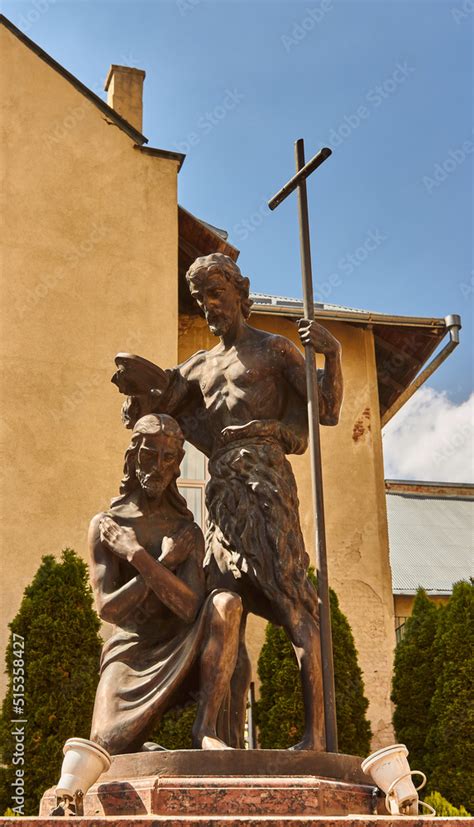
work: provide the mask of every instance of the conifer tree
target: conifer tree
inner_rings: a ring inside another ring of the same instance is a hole
[[[470,813],[462,805],[458,808],[455,807],[448,801],[437,791],[433,791],[426,796],[423,796],[423,800],[428,804],[435,809],[437,817],[461,817],[465,818],[470,816]]]
[[[286,749],[299,741],[303,731],[303,708],[299,672],[294,651],[283,629],[268,622],[266,629],[265,640],[258,661],[258,673],[260,680],[260,698],[256,704],[256,720],[260,747],[264,749]]]
[[[370,724],[366,716],[368,701],[364,694],[364,686],[362,672],[358,664],[357,652],[351,628],[346,617],[339,607],[339,602],[335,592],[330,589],[330,598],[336,701],[336,708],[338,732],[338,746],[339,752],[353,755],[366,756],[370,751],[370,744],[372,734]]]
[[[464,806],[470,813],[474,812],[474,787],[472,783],[472,772],[474,765],[474,707],[473,703],[474,671],[474,585],[462,580],[454,585],[452,596],[442,614],[435,640],[435,656],[433,667],[436,678],[436,685],[430,707],[430,727],[426,742],[426,763],[430,789],[438,791],[456,807]]]
[[[6,667],[9,683],[0,718],[0,739],[3,765],[0,814],[10,807],[15,812],[12,794],[19,770],[23,770],[24,815],[37,815],[41,795],[58,781],[62,760],[62,747],[67,739],[74,736],[88,738],[98,676],[99,661],[102,642],[99,636],[100,621],[94,610],[86,563],[67,548],[59,561],[52,556],[45,556],[31,584],[26,589],[17,615],[10,624],[10,637],[6,653]],[[18,739],[10,719],[25,719],[23,763],[18,761]],[[18,680],[21,659],[24,664],[24,707],[18,702]]]
[[[436,674],[433,663],[435,638],[439,611],[433,602],[429,600],[424,589],[419,588],[414,602],[412,614],[407,620],[404,627],[404,634],[395,651],[394,672],[392,687],[392,700],[396,706],[393,717],[393,722],[397,740],[406,745],[409,751],[410,766],[426,772],[425,759],[425,742],[429,726],[429,708],[435,688]]]
[[[287,748],[300,741],[303,731],[303,706],[299,671],[293,649],[284,631],[268,623],[265,640],[258,662],[258,672],[261,683],[256,719],[259,731],[259,741],[262,748]],[[357,654],[352,633],[347,619],[340,609],[338,599],[334,591],[330,589],[330,601],[332,628],[339,752],[365,756],[370,750],[371,728],[366,716],[368,702],[364,695],[363,677],[357,659]],[[315,582],[314,575],[310,572],[311,579]]]

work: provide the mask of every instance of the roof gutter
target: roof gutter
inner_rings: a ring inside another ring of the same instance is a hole
[[[449,332],[450,340],[440,352],[399,396],[394,403],[383,415],[381,419],[381,424],[383,428],[400,409],[439,367],[459,344],[459,332],[462,326],[460,316],[456,314],[452,314],[445,318],[446,329]]]
[[[452,593],[452,588],[451,590],[443,589],[431,589],[424,586],[423,589],[428,595],[436,597],[450,597]],[[406,596],[411,597],[417,595],[418,589],[398,588],[393,587],[393,591],[394,597],[401,597]]]
[[[354,310],[322,309],[316,302],[315,307],[315,316],[317,321],[339,321],[365,325],[376,324],[387,326],[428,328],[437,331],[444,329],[446,325],[445,319],[428,317],[409,317]],[[252,314],[271,315],[300,318],[303,316],[303,303],[292,305],[274,305],[259,303],[255,299],[251,309]]]

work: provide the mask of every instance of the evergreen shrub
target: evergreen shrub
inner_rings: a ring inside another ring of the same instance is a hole
[[[395,651],[394,670],[391,699],[396,706],[393,717],[393,722],[397,741],[406,745],[409,751],[409,761],[412,768],[426,772],[425,757],[425,742],[429,726],[429,714],[430,704],[435,690],[436,672],[434,665],[434,649],[437,626],[440,611],[428,597],[424,589],[419,588],[414,602],[412,614],[407,620],[404,626],[404,634]]]
[[[37,815],[41,797],[46,789],[57,783],[63,757],[62,748],[67,739],[74,736],[88,738],[98,677],[99,662],[102,642],[99,636],[100,621],[94,609],[86,564],[70,549],[65,549],[59,561],[52,556],[45,556],[31,584],[26,588],[18,613],[10,624],[10,637],[6,652],[6,670],[9,682],[0,717],[0,744],[3,767],[0,794],[0,813],[10,808],[18,815],[18,806],[24,815]],[[18,780],[23,780],[24,806],[12,802],[13,789],[18,790]],[[19,678],[24,679],[24,708],[14,693],[14,672],[18,697]],[[24,726],[24,743],[13,734],[15,729]],[[15,725],[10,719],[24,719],[27,723]]]
[[[474,812],[474,786],[472,782],[472,775],[474,764],[474,708],[473,699],[474,677],[474,584],[462,581],[455,584],[447,606],[443,609],[434,644],[435,652],[433,667],[435,673],[436,683],[429,711],[429,729],[427,733],[425,762],[430,790],[437,790],[456,807],[464,806],[469,812]]]
[[[470,817],[470,813],[461,805],[459,808],[455,807],[448,801],[437,791],[433,791],[428,796],[424,797],[424,801],[435,809],[437,817]]]

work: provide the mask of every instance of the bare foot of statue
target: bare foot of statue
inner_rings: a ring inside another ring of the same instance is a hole
[[[314,737],[310,735],[304,735],[301,741],[288,749],[293,751],[300,750],[306,750],[320,752],[324,752],[325,748],[319,739]]]
[[[207,750],[228,750],[233,748],[226,745],[221,739],[220,740],[214,732],[209,734],[202,734],[193,738],[193,747],[198,749]]]
[[[153,742],[145,742],[141,748],[141,751],[145,752],[164,751],[169,751],[167,748],[157,743]]]

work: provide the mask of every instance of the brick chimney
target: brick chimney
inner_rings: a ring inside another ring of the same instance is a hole
[[[145,77],[145,71],[140,69],[116,65],[111,65],[105,83],[105,89],[107,93],[107,103],[112,108],[138,131],[142,133],[143,105],[143,84]]]

